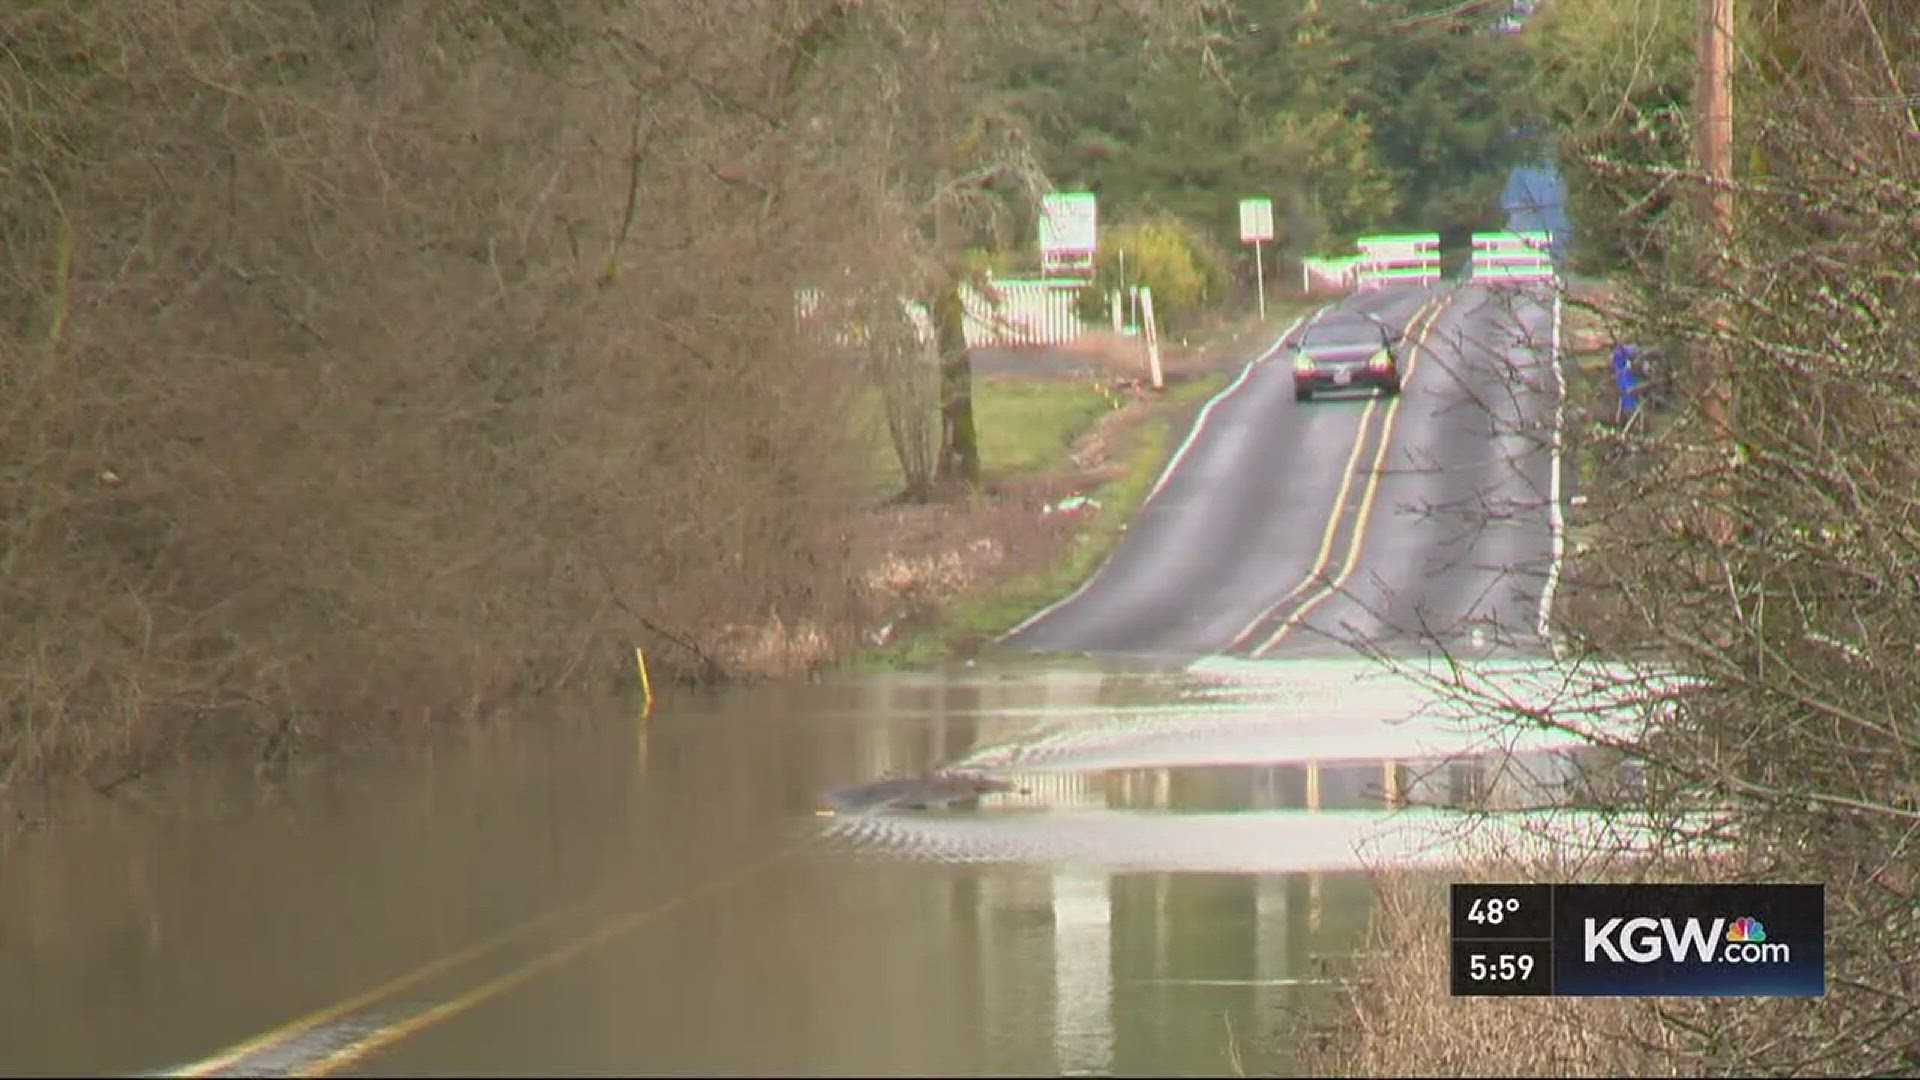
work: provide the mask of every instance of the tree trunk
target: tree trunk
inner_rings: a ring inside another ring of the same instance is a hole
[[[935,479],[945,481],[958,480],[976,488],[981,482],[980,462],[973,406],[970,359],[964,332],[964,310],[960,297],[961,277],[953,274],[941,287],[932,306],[940,361],[942,432]]]

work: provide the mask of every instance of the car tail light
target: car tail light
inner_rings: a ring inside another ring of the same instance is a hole
[[[1298,352],[1295,356],[1293,367],[1296,372],[1312,372],[1316,366],[1311,356],[1303,352]]]
[[[1392,367],[1392,357],[1388,351],[1382,350],[1371,357],[1367,365],[1370,370],[1386,370]]]

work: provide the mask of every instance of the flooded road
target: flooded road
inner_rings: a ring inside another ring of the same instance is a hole
[[[644,724],[602,701],[488,730],[470,748],[298,777],[266,793],[247,776],[197,776],[107,799],[90,793],[58,808],[57,824],[8,842],[0,895],[0,1073],[1026,1073],[1218,1074],[1286,1070],[1303,1022],[1327,1007],[1322,958],[1349,955],[1363,939],[1370,900],[1362,860],[1446,862],[1445,804],[1530,806],[1569,776],[1567,746],[1534,736],[1502,765],[1438,762],[1437,754],[1489,748],[1459,720],[1432,713],[1420,691],[1356,660],[1155,673],[1049,667],[857,678],[672,699]],[[988,796],[975,811],[822,816],[823,793],[840,786],[955,764],[1017,778],[1027,794]]]
[[[1400,663],[1444,666],[1428,646],[1463,635],[1475,690],[1566,716],[1617,716],[1565,695],[1548,631],[1559,546],[1559,459],[1529,434],[1555,421],[1558,304],[1469,288],[1383,291],[1348,299],[1408,332],[1407,387],[1398,398],[1297,407],[1277,341],[1202,411],[1112,558],[1076,592],[1015,629],[1011,647],[1158,657],[1156,669],[1031,664],[764,687],[669,700],[645,723],[604,699],[517,717],[458,751],[333,766],[268,789],[243,772],[75,796],[5,849],[0,871],[0,1073],[230,1074],[1221,1074],[1289,1071],[1306,1024],[1331,1020],[1327,965],[1361,947],[1370,910],[1365,866],[1417,866],[1443,876],[1466,855],[1619,845],[1605,813],[1553,813],[1553,806],[1607,807],[1628,773],[1555,732],[1500,732],[1484,708],[1458,708],[1406,673],[1352,657],[1360,643],[1399,642]],[[1499,522],[1458,536],[1434,515],[1448,505],[1501,508]],[[1498,390],[1516,405],[1503,434],[1472,407]],[[1432,631],[1414,640],[1388,632],[1394,615]],[[1467,836],[1463,808],[1492,814]]]

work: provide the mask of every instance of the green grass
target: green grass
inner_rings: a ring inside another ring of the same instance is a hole
[[[1159,414],[1148,418],[1128,434],[1129,443],[1119,458],[1124,471],[1089,494],[1100,505],[1067,542],[1059,558],[1043,569],[990,585],[956,599],[940,614],[938,625],[907,634],[888,646],[867,651],[852,662],[856,670],[886,670],[934,663],[967,647],[990,641],[1038,610],[1071,592],[1090,576],[1106,558],[1164,467],[1176,434],[1175,420],[1184,420],[1191,405],[1218,392],[1227,380],[1224,374],[1211,374],[1179,384],[1169,392]]]
[[[989,480],[1040,473],[1067,466],[1072,442],[1121,401],[1090,380],[1054,380],[995,378],[976,381],[975,402],[983,473]]]
[[[974,380],[974,409],[984,478],[990,482],[1051,471],[1068,465],[1072,441],[1119,402],[1092,380],[995,376]],[[898,459],[888,436],[878,390],[866,389],[855,403],[855,415],[870,445],[866,454],[868,487],[877,497],[897,493],[905,482]]]

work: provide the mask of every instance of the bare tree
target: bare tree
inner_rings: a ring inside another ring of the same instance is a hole
[[[1637,1002],[1625,1010],[1512,1009],[1502,1015],[1537,1033],[1500,1060],[1470,1059],[1490,1071],[1581,1068],[1749,1075],[1909,1073],[1920,1067],[1920,871],[1920,727],[1910,702],[1920,669],[1920,390],[1911,329],[1920,319],[1912,268],[1920,262],[1920,136],[1911,89],[1920,61],[1904,4],[1811,0],[1766,5],[1753,13],[1736,95],[1743,162],[1730,184],[1732,222],[1667,214],[1655,246],[1675,255],[1642,264],[1589,314],[1623,341],[1662,348],[1663,368],[1645,373],[1671,404],[1618,421],[1607,376],[1570,373],[1567,448],[1587,504],[1571,516],[1575,541],[1558,618],[1570,681],[1592,684],[1555,702],[1521,701],[1482,681],[1462,695],[1477,709],[1572,731],[1625,752],[1644,767],[1645,784],[1622,806],[1645,825],[1643,861],[1610,873],[1667,880],[1823,881],[1827,888],[1827,998],[1817,1002]],[[1540,1051],[1566,1027],[1598,1023],[1621,1055],[1586,1066],[1547,1062]],[[1359,1059],[1373,1072],[1413,1067],[1411,1044],[1380,1036]],[[1687,192],[1714,179],[1687,169],[1646,166],[1634,184]],[[1723,430],[1707,403],[1724,393],[1739,422],[1733,454],[1711,453]],[[1596,732],[1600,700],[1633,706],[1633,723]],[[1396,1008],[1390,992],[1369,998],[1373,1008]],[[1728,526],[1720,536],[1700,526],[1716,517]]]
[[[1112,6],[1091,0],[1045,0],[1041,3],[927,4],[882,1],[836,4],[807,27],[789,85],[804,89],[806,127],[824,139],[867,148],[870,159],[890,162],[883,188],[910,243],[910,270],[897,279],[931,314],[940,360],[942,433],[935,478],[976,485],[980,478],[961,290],[980,281],[970,250],[1006,246],[1026,234],[1048,184],[1031,145],[1030,121],[1005,83],[1008,70],[1048,51],[1066,61],[1099,21],[1125,20],[1159,48],[1193,51],[1196,65],[1210,35],[1208,19],[1220,5],[1210,0],[1153,0]]]
[[[852,0],[557,5],[529,0],[424,3],[112,0],[0,9],[0,512],[0,782],[69,769],[125,770],[170,747],[223,738],[278,752],[312,736],[503,707],[539,689],[625,673],[632,643],[646,642],[660,670],[702,679],[728,674],[727,626],[777,624],[851,641],[860,615],[859,457],[845,426],[851,388],[835,350],[796,325],[795,289],[845,279],[873,295],[948,296],[988,200],[1037,178],[1018,155],[1017,125],[985,122],[996,42],[1036,35],[1065,49],[1097,3],[934,5]],[[950,473],[970,475],[962,339],[946,325]],[[1189,30],[1200,0],[1116,6],[1144,26]]]

